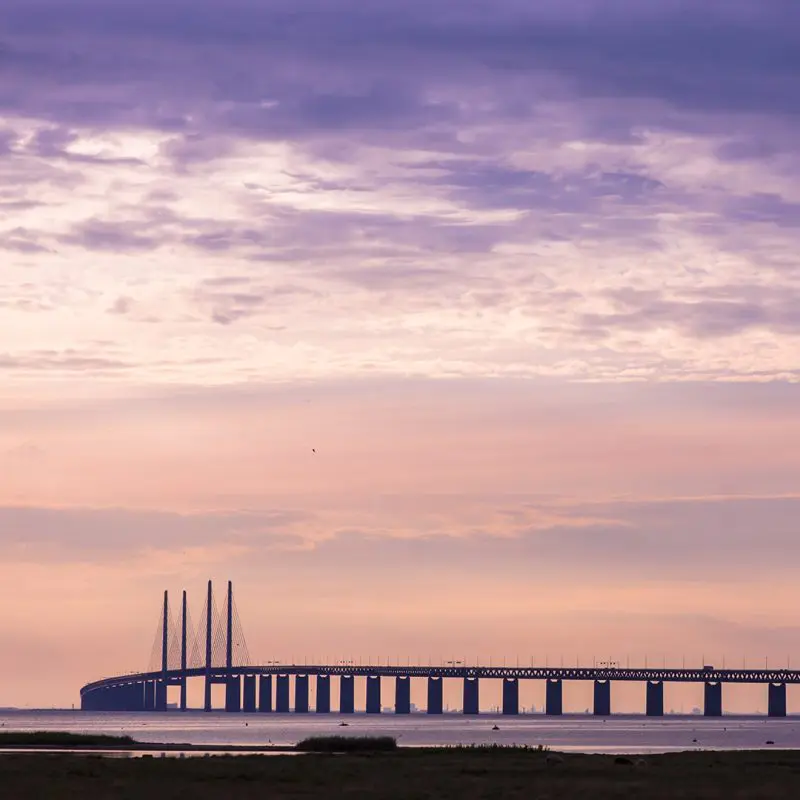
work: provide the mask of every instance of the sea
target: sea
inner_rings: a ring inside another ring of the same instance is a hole
[[[515,717],[485,714],[471,718],[459,714],[363,715],[231,714],[199,711],[156,713],[0,710],[0,731],[64,731],[78,733],[128,735],[141,742],[219,746],[254,747],[268,745],[290,746],[307,737],[325,735],[386,735],[395,737],[400,746],[514,745],[545,746],[555,751],[592,753],[641,754],[701,750],[776,749],[800,749],[800,716],[781,718],[730,716],[715,718],[671,715],[660,718],[616,715],[606,719],[583,714],[558,717],[530,714]]]

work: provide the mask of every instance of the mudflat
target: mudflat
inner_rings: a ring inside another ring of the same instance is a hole
[[[535,800],[638,798],[764,799],[800,797],[800,751],[695,752],[639,757],[562,754],[520,750],[407,750],[388,753],[335,755],[317,754],[290,756],[224,756],[189,758],[144,758],[116,759],[74,754],[0,754],[0,795],[11,800],[75,800],[79,798],[212,799],[263,798],[378,798],[386,800],[401,798],[454,798],[461,800],[500,798]]]

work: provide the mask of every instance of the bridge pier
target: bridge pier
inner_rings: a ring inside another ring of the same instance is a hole
[[[410,678],[407,676],[397,676],[395,680],[395,714],[410,714]]]
[[[354,714],[355,685],[354,675],[342,675],[340,678],[340,714]]]
[[[466,715],[479,715],[479,679],[475,678],[465,677],[463,684],[463,713]]]
[[[244,713],[252,713],[256,712],[256,675],[248,675],[243,677],[243,698],[242,705]]]
[[[648,681],[646,684],[646,716],[663,716],[664,712],[664,687],[663,682]]]
[[[126,686],[117,686],[111,690],[110,695],[111,707],[115,710],[119,709],[127,711],[128,699],[126,692],[127,688]]]
[[[777,684],[771,683],[768,686],[768,717],[785,717],[787,714],[787,699],[786,683]]]
[[[212,712],[212,681],[210,675],[207,674],[204,679],[204,712]]]
[[[442,677],[430,676],[427,682],[427,714],[443,714],[443,681]]]
[[[594,707],[593,712],[595,716],[611,716],[611,682],[608,680],[594,680]]]
[[[278,674],[276,678],[276,713],[289,713],[290,709],[290,679],[288,674]]]
[[[546,684],[545,713],[549,716],[555,716],[562,715],[563,711],[563,685],[561,679],[547,679]]]
[[[309,675],[295,675],[295,698],[294,709],[295,713],[308,713],[309,709]]]
[[[116,710],[131,711],[139,710],[135,706],[136,702],[135,693],[135,684],[127,684],[116,687],[114,691],[114,705]]]
[[[154,681],[155,689],[155,710],[159,712],[167,712],[167,686],[166,682],[162,680]]]
[[[143,694],[140,682],[121,686],[116,689],[117,697],[116,710],[133,711],[143,711]]]
[[[504,678],[502,684],[502,711],[503,715],[519,715],[519,681],[515,678]]]
[[[156,711],[156,686],[154,681],[147,681],[145,684],[145,711]]]
[[[381,714],[381,678],[378,676],[367,676],[366,685],[366,713],[371,714]]]
[[[140,711],[146,711],[145,702],[145,682],[139,682],[135,685],[136,689],[135,710]]]
[[[331,708],[330,691],[330,675],[319,675],[316,678],[316,702],[315,709],[317,713],[330,713]]]
[[[137,710],[143,711],[147,710],[146,705],[146,682],[139,682],[136,684],[137,690]]]
[[[259,699],[258,708],[259,712],[266,713],[272,712],[272,675],[261,675],[259,679]]]
[[[706,682],[704,685],[704,716],[717,717],[722,716],[722,683],[716,682]]]
[[[225,711],[229,713],[241,712],[241,682],[239,676],[228,676],[225,681]]]

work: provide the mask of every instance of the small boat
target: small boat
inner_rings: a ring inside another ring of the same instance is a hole
[[[342,721],[342,722],[339,723],[340,728],[341,727],[347,727],[348,725],[348,723]]]
[[[493,724],[492,730],[495,731],[499,730],[499,727],[495,724],[494,726]]]

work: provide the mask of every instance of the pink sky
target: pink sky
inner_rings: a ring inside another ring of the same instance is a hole
[[[188,589],[198,618],[206,579],[234,579],[251,651],[258,660],[455,658],[592,663],[592,658],[677,663],[785,663],[797,658],[794,563],[799,499],[791,490],[800,469],[800,430],[793,389],[735,384],[716,386],[571,385],[525,380],[370,380],[333,384],[153,392],[149,397],[43,402],[39,409],[6,407],[3,503],[3,628],[7,702],[65,704],[88,679],[147,666],[162,591]],[[624,689],[618,697],[636,706],[636,689]]]
[[[198,615],[205,580],[234,580],[252,652],[260,658],[429,658],[591,660],[799,664],[800,458],[800,151],[797,144],[797,49],[788,46],[800,20],[791,4],[632,2],[606,0],[346,3],[335,13],[322,0],[193,0],[117,0],[112,8],[87,0],[4,0],[0,105],[0,705],[69,705],[89,679],[146,667],[162,590],[189,589]],[[763,695],[736,688],[725,703],[739,710],[765,704]],[[638,688],[620,689],[620,703],[639,707]],[[675,702],[689,704],[696,689],[676,689]]]

